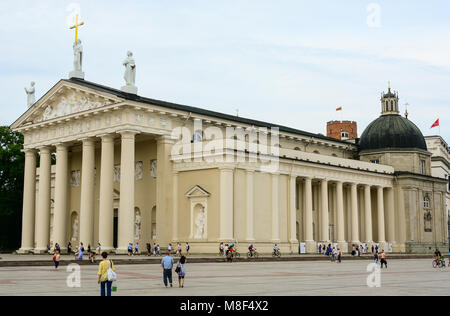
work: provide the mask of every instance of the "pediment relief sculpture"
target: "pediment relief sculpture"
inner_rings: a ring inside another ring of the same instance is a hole
[[[83,95],[85,94],[78,95],[74,92],[69,96],[65,96],[61,97],[58,101],[51,103],[44,107],[42,114],[37,117],[34,123],[50,120],[56,118],[94,109],[113,104],[110,100],[94,97]]]

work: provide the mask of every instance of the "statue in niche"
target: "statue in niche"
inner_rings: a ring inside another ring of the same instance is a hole
[[[79,224],[78,215],[76,215],[74,221],[73,220],[72,232],[72,236],[71,240],[73,241],[77,241],[78,240],[79,232]]]
[[[157,178],[157,160],[152,160],[151,163],[151,177],[155,179]]]
[[[432,216],[430,211],[427,211],[424,215],[424,228],[425,232],[432,232]]]
[[[205,215],[204,208],[202,208],[198,214],[196,220],[196,228],[197,228],[195,236],[196,239],[202,239],[204,238],[205,226]]]
[[[143,178],[143,162],[141,161],[137,162],[136,161],[135,170],[135,180],[142,180]]]
[[[134,236],[135,241],[139,241],[141,236],[141,216],[139,211],[136,211],[135,218],[135,238]]]

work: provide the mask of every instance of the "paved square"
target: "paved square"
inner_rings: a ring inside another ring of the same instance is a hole
[[[381,288],[369,288],[365,283],[370,272],[366,272],[367,266],[372,261],[349,261],[339,264],[327,262],[269,262],[247,263],[209,263],[187,264],[187,276],[184,289],[179,289],[176,283],[172,289],[163,287],[161,269],[159,265],[120,265],[116,267],[119,279],[117,283],[118,292],[113,295],[149,295],[153,296],[164,295],[208,296],[227,295],[249,295],[253,296],[270,295],[448,295],[450,291],[450,268],[434,269],[431,265],[432,259],[422,259],[420,260],[392,260],[388,262],[389,268],[381,270]],[[16,267],[0,268],[0,295],[83,295],[94,296],[99,295],[99,288],[96,281],[97,266],[81,266],[81,288],[70,288],[66,286],[66,280],[69,275],[64,265],[59,271],[55,271],[50,267]]]

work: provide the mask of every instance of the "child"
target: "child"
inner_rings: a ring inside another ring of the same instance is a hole
[[[57,271],[59,266],[61,256],[60,258],[60,255],[59,250],[56,250],[54,255],[53,257],[53,261],[55,265],[55,271]]]

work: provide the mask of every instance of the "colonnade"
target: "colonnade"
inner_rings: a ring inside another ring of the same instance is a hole
[[[50,241],[50,228],[51,202],[54,201],[54,213],[53,222],[54,242],[61,246],[62,251],[67,250],[68,238],[68,226],[69,157],[70,144],[61,143],[34,149],[25,149],[25,166],[23,212],[22,244],[20,252],[29,252],[42,253],[46,251]],[[119,212],[118,243],[117,253],[126,253],[129,242],[134,241],[134,215],[135,199],[134,195],[135,163],[135,136],[138,132],[131,130],[119,131],[121,140],[120,187],[121,196]],[[99,206],[99,241],[102,245],[102,249],[108,251],[113,250],[113,220],[114,216],[113,203],[114,155],[115,134],[106,134],[98,136],[101,140],[101,166]],[[80,204],[80,232],[79,239],[85,246],[89,245],[94,246],[95,172],[95,153],[97,138],[82,138],[82,160]],[[51,157],[56,148],[56,165],[54,199],[51,199]],[[38,151],[40,155],[38,195],[36,200],[36,162]]]

